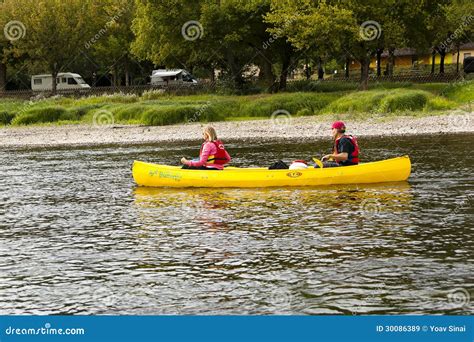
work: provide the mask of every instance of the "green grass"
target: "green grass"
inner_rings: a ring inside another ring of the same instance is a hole
[[[12,100],[8,99],[0,100],[0,125],[10,125],[92,123],[98,114],[112,115],[114,123],[123,124],[165,125],[189,122],[204,122],[228,120],[236,121],[247,119],[270,118],[275,111],[286,111],[295,116],[322,115],[351,115],[363,118],[376,114],[380,117],[398,115],[422,115],[437,114],[462,107],[474,101],[474,80],[451,84],[438,83],[418,84],[410,83],[380,82],[372,84],[369,91],[359,91],[357,83],[301,81],[288,84],[291,91],[275,94],[235,95],[206,94],[178,96],[156,91],[145,92],[141,97],[131,94],[119,94],[85,97],[79,99],[58,97],[29,101]]]
[[[326,108],[325,112],[330,113],[382,113],[389,114],[402,112],[406,114],[411,111],[427,111],[455,109],[458,105],[453,101],[445,97],[439,96],[424,90],[412,89],[404,89],[399,88],[388,90],[375,90],[364,92],[353,92],[341,97],[333,102]]]

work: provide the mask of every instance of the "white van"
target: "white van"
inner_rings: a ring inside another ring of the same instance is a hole
[[[160,69],[152,71],[152,75],[150,76],[151,80],[150,85],[161,85],[184,84],[197,84],[198,82],[190,73],[183,69]]]
[[[87,89],[91,87],[82,79],[81,75],[68,72],[63,73],[58,73],[56,80],[57,84],[57,90],[64,90]],[[52,90],[52,78],[51,74],[44,74],[42,75],[33,75],[31,79],[31,87],[33,91],[48,91]]]

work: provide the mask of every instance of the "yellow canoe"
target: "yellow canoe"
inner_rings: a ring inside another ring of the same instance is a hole
[[[411,163],[408,156],[403,156],[386,160],[359,164],[360,165],[331,168],[310,168],[302,170],[269,170],[265,168],[227,168],[221,171],[193,170],[185,170],[180,167],[152,164],[134,160],[132,171],[135,182],[140,186],[159,187],[259,187],[314,186],[340,184],[360,184],[405,181],[411,174]]]

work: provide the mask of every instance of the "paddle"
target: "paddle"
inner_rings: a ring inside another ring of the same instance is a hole
[[[323,168],[324,166],[321,160],[318,159],[314,157],[312,159],[316,164],[319,168]]]

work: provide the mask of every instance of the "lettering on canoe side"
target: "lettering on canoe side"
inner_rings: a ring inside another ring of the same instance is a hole
[[[296,178],[301,176],[302,174],[301,172],[295,171],[291,171],[293,172],[288,172],[286,175],[291,178]]]
[[[159,178],[172,179],[179,181],[183,178],[182,177],[180,174],[167,171],[151,170],[149,172],[149,176],[153,177],[158,176]]]

